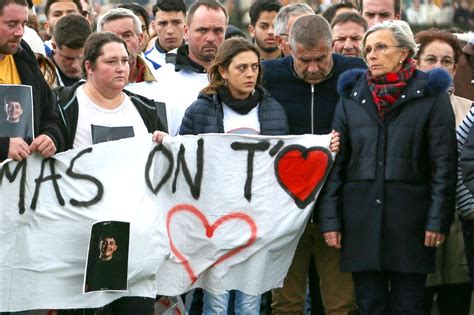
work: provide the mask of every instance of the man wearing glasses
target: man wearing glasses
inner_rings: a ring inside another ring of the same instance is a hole
[[[279,13],[275,16],[274,21],[274,25],[275,39],[277,42],[283,57],[291,55],[290,48],[288,42],[290,30],[294,22],[298,17],[306,15],[313,15],[315,14],[313,10],[309,5],[302,3],[297,3],[295,4],[288,5],[280,9]]]

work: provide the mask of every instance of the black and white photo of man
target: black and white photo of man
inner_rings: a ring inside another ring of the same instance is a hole
[[[15,98],[11,97],[12,98],[5,98],[5,109],[7,116],[6,118],[8,122],[13,123],[19,123],[23,113],[23,109],[21,104],[20,101]]]

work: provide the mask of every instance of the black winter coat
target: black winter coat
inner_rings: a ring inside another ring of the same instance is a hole
[[[321,196],[319,214],[322,232],[341,231],[342,237],[341,270],[345,272],[374,271],[390,271],[410,273],[427,273],[435,271],[435,249],[424,246],[425,230],[447,234],[454,210],[457,158],[454,114],[446,91],[450,84],[450,76],[443,70],[436,69],[427,73],[416,71],[384,120],[380,118],[368,87],[365,72],[354,70],[344,73],[338,81],[338,90],[342,97],[336,109],[333,128],[341,132],[341,148]]]
[[[224,133],[223,118],[223,108],[217,94],[211,95],[200,93],[197,100],[187,109],[184,116],[179,134],[182,135],[190,134],[195,135],[205,133]],[[259,105],[258,115],[260,124],[260,135],[287,135],[289,131],[287,119],[285,112],[282,106],[266,92],[262,90],[262,98]]]
[[[60,129],[60,121],[59,114],[54,105],[52,94],[50,89],[39,69],[35,56],[30,47],[22,39],[19,49],[13,56],[21,81],[23,85],[28,85],[32,87],[33,101],[34,130],[35,136],[43,134],[47,135],[51,138],[55,145],[57,150],[56,152],[60,152],[64,150],[64,141]],[[0,162],[4,160],[8,157],[9,143],[9,138],[4,137],[0,137]]]

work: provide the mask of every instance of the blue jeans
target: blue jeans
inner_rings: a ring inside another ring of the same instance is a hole
[[[203,309],[203,315],[227,315],[227,312],[229,304],[229,291],[223,294],[212,294],[204,290]],[[256,296],[252,295],[248,295],[240,291],[235,291],[235,308],[234,306],[235,315],[251,315],[253,314],[258,315],[260,308],[261,295]]]

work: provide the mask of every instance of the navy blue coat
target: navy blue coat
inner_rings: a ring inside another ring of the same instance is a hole
[[[223,118],[223,108],[217,94],[211,95],[200,93],[197,100],[187,109],[184,116],[179,134],[182,135],[190,134],[194,135],[206,133],[224,133]],[[262,90],[262,99],[259,104],[258,116],[260,124],[260,131],[261,135],[287,135],[289,130],[287,119],[285,112],[281,105],[266,92]]]
[[[364,71],[351,70],[341,75],[337,86],[341,97],[336,110],[333,127],[341,133],[341,148],[320,198],[319,217],[322,232],[341,231],[342,237],[341,270],[346,272],[375,271],[379,270],[412,273],[427,273],[435,271],[435,249],[424,246],[425,230],[447,234],[454,210],[457,158],[454,114],[446,91],[450,84],[450,76],[443,70],[437,69],[427,73],[416,71],[384,120],[380,119],[369,89]]]
[[[284,58],[272,60],[267,60],[262,62],[263,72],[263,85],[274,98],[282,105],[286,112],[290,129],[290,134],[294,135],[305,134],[326,134],[330,133],[335,109],[340,96],[336,92],[337,81],[340,74],[347,70],[355,68],[361,68],[366,69],[366,65],[362,59],[332,54],[333,62],[332,72],[325,80],[317,84],[312,85],[297,77],[294,71],[293,57],[289,56]]]

